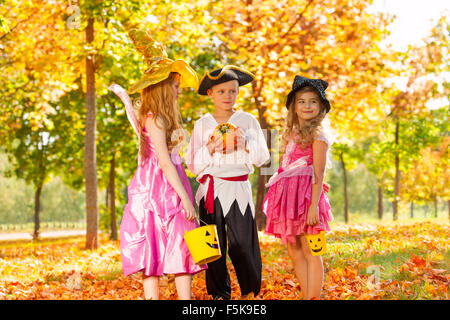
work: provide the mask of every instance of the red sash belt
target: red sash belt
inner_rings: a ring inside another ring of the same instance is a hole
[[[210,180],[205,200],[205,204],[204,206],[208,213],[212,214],[214,211],[214,179],[212,175],[206,174],[205,173],[198,181],[203,184],[209,176]],[[244,181],[248,180],[248,174],[246,175],[231,177],[218,177],[218,178],[229,181]]]

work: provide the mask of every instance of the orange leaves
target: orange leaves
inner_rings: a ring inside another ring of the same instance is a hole
[[[366,285],[368,280],[367,276],[358,274],[358,271],[352,267],[347,267],[343,268],[337,267],[339,268],[331,269],[325,276],[325,280],[323,292],[324,298],[327,299],[337,300],[354,298],[363,299],[368,299],[369,297],[373,300],[376,296],[376,292],[372,292],[371,290],[367,291]]]
[[[430,262],[423,258],[412,254],[410,259],[407,260],[399,269],[400,273],[410,279],[417,279],[410,282],[406,281],[401,284],[402,288],[408,291],[412,287],[420,285],[425,296],[429,298],[439,296],[448,297],[448,287],[450,283],[450,276],[446,269],[438,269],[431,267],[437,262]]]
[[[408,259],[405,263],[401,265],[399,269],[400,273],[407,274],[409,274],[413,276],[418,276],[423,274],[424,273],[424,269],[427,264],[426,260],[413,254],[412,254],[410,259]]]
[[[426,265],[426,263],[425,259],[424,259],[413,254],[411,258],[412,263],[417,266],[417,267],[422,268]]]
[[[447,222],[435,222],[427,221],[411,223],[334,225],[328,236],[329,251],[323,256],[324,274],[322,294],[318,299],[334,300],[355,299],[367,300],[384,299],[449,299],[448,290],[450,278],[445,257],[449,243]],[[18,244],[0,244],[0,299],[112,299],[120,300],[135,299],[144,299],[140,273],[125,278],[121,269],[119,242],[109,240],[102,236],[97,250],[83,250],[85,240],[81,238],[40,243]],[[231,300],[302,300],[302,293],[286,248],[279,240],[260,232],[259,237],[263,264],[261,289],[259,295],[241,295],[233,265],[228,261],[232,289]],[[192,297],[196,300],[212,300],[206,291],[205,275],[203,271],[192,278]],[[167,276],[160,279],[160,299],[177,299],[174,276]]]
[[[344,271],[344,276],[349,279],[355,279],[357,276],[357,271],[351,268],[345,268]]]
[[[263,278],[260,293],[257,298],[265,300],[297,300],[301,298],[300,288],[297,280],[294,275],[290,264],[284,266],[290,271],[286,273],[284,268],[278,271],[273,267],[269,272],[268,268],[263,265]]]

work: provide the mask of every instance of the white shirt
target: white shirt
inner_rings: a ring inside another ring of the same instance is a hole
[[[267,146],[266,140],[259,124],[255,117],[249,113],[238,110],[231,116],[227,122],[239,128],[244,132],[247,143],[247,148],[249,152],[242,150],[235,151],[224,154],[216,152],[211,156],[206,146],[209,138],[218,124],[214,117],[209,112],[196,121],[189,144],[186,157],[186,163],[189,170],[197,176],[197,182],[203,175],[208,174],[214,176],[214,199],[219,198],[225,217],[235,199],[237,202],[240,210],[243,215],[249,203],[254,218],[255,212],[254,205],[252,199],[252,193],[250,181],[228,181],[219,178],[222,177],[233,177],[254,173],[253,165],[260,166],[270,159],[270,155]],[[198,205],[201,199],[206,196],[207,191],[210,181],[209,177],[205,184],[200,184],[195,198]]]

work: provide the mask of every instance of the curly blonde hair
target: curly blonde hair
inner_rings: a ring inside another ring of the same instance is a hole
[[[297,94],[289,106],[288,113],[284,126],[282,137],[282,147],[284,148],[288,143],[292,139],[303,148],[304,148],[313,142],[313,140],[317,137],[319,132],[322,128],[322,122],[326,115],[326,109],[322,100],[313,87],[309,86],[305,86],[295,93]],[[299,94],[305,93],[306,92],[312,92],[316,94],[320,103],[320,110],[318,115],[312,119],[304,121],[304,125],[301,126],[295,108],[295,103]]]
[[[173,141],[172,135],[176,129],[178,132],[182,132],[182,124],[182,119],[176,98],[174,90],[172,86],[174,82],[180,75],[172,72],[167,79],[155,84],[149,86],[143,89],[141,93],[141,99],[142,103],[138,112],[138,118],[141,128],[140,144],[141,156],[145,158],[149,156],[147,150],[146,145],[147,139],[143,132],[146,118],[149,112],[151,112],[153,117],[159,120],[155,123],[160,129],[164,128],[166,131],[166,139],[169,152],[171,152],[174,146],[184,139],[184,137],[178,137],[178,141]]]

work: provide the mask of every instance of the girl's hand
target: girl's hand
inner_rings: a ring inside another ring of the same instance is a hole
[[[319,211],[318,206],[311,205],[308,210],[307,217],[307,224],[310,226],[316,225],[316,224],[320,223],[319,218]]]
[[[182,205],[185,211],[185,218],[190,221],[194,220],[196,217],[196,212],[194,207],[190,199],[188,198],[184,199],[182,199]]]

